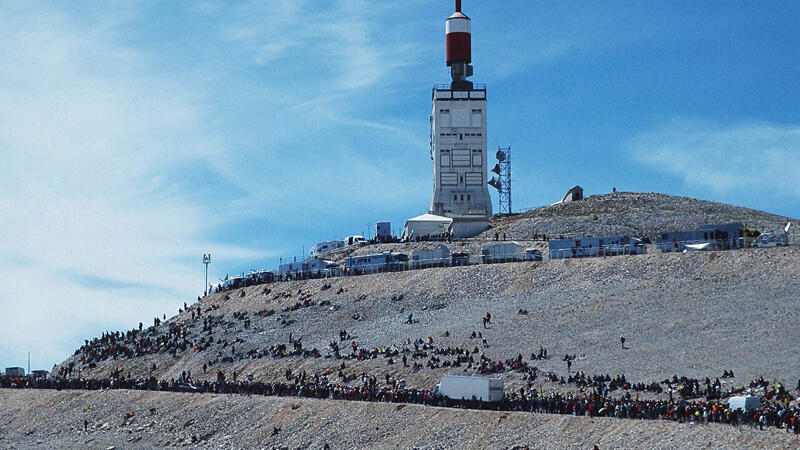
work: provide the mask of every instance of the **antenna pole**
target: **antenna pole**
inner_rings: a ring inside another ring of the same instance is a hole
[[[455,0],[455,10],[456,12],[460,12],[462,11],[461,2],[462,4],[461,0]]]
[[[211,255],[210,253],[208,254],[204,254],[203,257],[203,263],[205,266],[205,277],[204,296],[208,296],[208,266],[211,261]]]

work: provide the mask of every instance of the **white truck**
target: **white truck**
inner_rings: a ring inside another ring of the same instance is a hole
[[[729,408],[733,411],[737,409],[741,409],[742,411],[753,410],[757,410],[761,407],[759,398],[751,396],[737,396],[731,397],[728,401]]]
[[[453,400],[471,400],[474,396],[477,400],[493,402],[501,401],[504,393],[503,388],[503,380],[496,378],[474,377],[468,376],[444,375],[435,388],[435,393]]]
[[[503,243],[490,244],[483,246],[481,251],[482,259],[484,264],[510,262],[516,262],[523,261],[526,257],[524,248],[518,242],[507,242]]]
[[[446,245],[442,244],[439,247],[428,250],[416,250],[412,252],[411,260],[415,269],[434,267],[442,267],[450,264],[451,254],[449,249]]]

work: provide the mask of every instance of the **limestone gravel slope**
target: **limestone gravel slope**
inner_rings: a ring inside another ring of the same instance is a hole
[[[633,448],[665,449],[686,448],[799,448],[800,440],[796,435],[773,429],[762,431],[749,428],[715,424],[699,425],[606,418],[593,418],[512,412],[461,410],[411,405],[398,409],[398,405],[340,401],[222,395],[181,394],[139,391],[108,391],[102,392],[0,390],[0,448],[148,448],[172,446],[186,446],[196,448],[322,448],[327,444],[331,449],[368,448],[461,448],[470,449],[527,447],[534,448]],[[83,432],[83,420],[89,421],[89,432]],[[123,415],[133,412],[133,419],[124,420]]]
[[[204,350],[179,352],[174,356],[164,353],[137,358],[100,361],[93,368],[77,363],[84,376],[106,378],[115,368],[135,376],[148,376],[153,362],[158,368],[152,375],[168,379],[190,369],[195,378],[213,379],[215,369],[252,375],[266,381],[282,378],[285,368],[304,369],[310,374],[330,370],[336,373],[342,361],[329,358],[248,358],[246,353],[287,342],[290,334],[301,339],[305,348],[319,348],[324,356],[340,330],[346,330],[361,348],[410,347],[409,341],[431,337],[437,345],[475,348],[495,360],[529,355],[543,345],[554,358],[536,362],[540,369],[566,375],[566,368],[560,357],[567,353],[581,355],[572,368],[590,373],[624,374],[634,381],[652,382],[676,375],[717,378],[724,370],[733,369],[738,377],[730,382],[740,386],[759,375],[794,386],[799,376],[800,354],[796,349],[800,311],[800,247],[703,253],[659,254],[432,269],[325,280],[307,280],[252,287],[209,296],[191,308],[220,307],[203,315],[221,319],[211,334],[201,332],[203,322],[184,312],[169,321],[186,329],[190,344],[213,336],[216,342]],[[370,373],[382,379],[386,373],[419,388],[432,388],[442,373],[463,373],[463,368],[425,369],[415,373],[399,364],[389,365],[385,357],[363,361],[347,360],[345,374]],[[518,373],[502,375],[510,388],[517,388],[523,381]],[[489,310],[493,316],[491,328],[483,330],[480,318]],[[247,330],[233,315],[246,312],[252,324]],[[300,297],[308,298],[310,306],[290,311]],[[165,333],[167,325],[147,330],[149,337]],[[474,331],[482,332],[489,347],[469,335]],[[619,347],[619,335],[627,336],[629,349]],[[275,315],[261,318],[256,312],[274,309]],[[403,323],[409,313],[414,313],[414,324]],[[545,382],[540,388],[547,391],[558,387]],[[207,375],[202,372],[204,362],[213,367]]]

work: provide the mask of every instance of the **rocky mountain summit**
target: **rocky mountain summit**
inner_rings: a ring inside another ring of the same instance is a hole
[[[329,379],[341,384],[357,384],[370,377],[382,385],[431,390],[443,374],[488,375],[504,379],[506,391],[583,395],[587,388],[565,380],[577,372],[623,377],[632,383],[664,389],[615,390],[611,395],[655,399],[668,399],[672,376],[712,380],[731,370],[736,376],[722,378],[723,389],[747,387],[758,376],[793,387],[799,378],[800,354],[796,350],[800,292],[800,246],[691,253],[659,253],[655,248],[643,255],[468,266],[265,284],[216,293],[176,307],[178,315],[142,319],[142,328],[91,338],[52,373],[95,378],[122,377],[215,381],[222,372],[226,377],[271,382],[304,375]],[[605,442],[607,446],[645,445],[654,447],[736,445],[722,437],[734,430],[710,428],[701,432],[670,424],[619,425],[588,419],[525,418],[478,411],[466,413],[418,406],[420,420],[413,423],[384,407],[305,399],[297,406],[306,418],[363,431],[371,440],[355,441],[324,427],[299,427],[291,439],[257,430],[256,435],[275,445],[303,446],[341,439],[339,447],[385,445],[394,436],[391,446],[452,447],[463,441],[482,448],[487,441],[454,439],[450,432],[494,436],[492,428],[507,419],[520,423],[512,435],[496,441],[497,446],[532,445],[584,445]],[[508,238],[543,247],[533,234],[654,236],[661,231],[692,229],[705,223],[738,222],[767,231],[781,228],[791,219],[744,208],[658,194],[614,193],[495,219],[491,229],[476,239],[451,244],[452,248],[475,252],[496,233],[506,233]],[[157,394],[128,394],[113,392],[108,404],[158,405],[157,410],[170,410],[178,400],[193,412],[201,404],[214,408],[236,408],[237,400],[204,400],[205,395]],[[157,426],[157,434],[142,440],[140,445],[200,445],[174,426]],[[245,415],[235,430],[257,429],[262,415],[272,424],[284,420],[253,404],[254,416]],[[380,244],[355,250],[356,254],[430,247],[438,243]],[[59,406],[63,419],[81,397],[49,398],[46,403]],[[215,444],[250,447],[253,442],[228,438],[218,429]],[[123,429],[116,429],[96,442],[125,444]],[[386,436],[365,431],[383,420],[391,415]],[[752,447],[768,447],[779,441],[747,435]],[[282,411],[296,410],[289,400],[275,399],[267,402]],[[59,436],[69,445],[89,445],[68,432]],[[424,443],[413,436],[446,429]],[[221,411],[216,427],[235,419]],[[31,438],[17,437],[16,444],[35,445]],[[669,433],[673,440],[653,440],[659,433]],[[0,401],[20,401],[0,392]],[[100,397],[87,396],[84,401],[97,403]],[[543,437],[550,428],[555,437]],[[400,432],[400,424],[413,432]]]
[[[557,204],[506,217],[500,217],[492,221],[492,228],[483,234],[486,238],[498,233],[505,233],[512,239],[529,239],[533,233],[570,236],[627,235],[634,237],[646,236],[652,238],[663,232],[692,230],[706,224],[738,222],[749,228],[773,232],[782,230],[787,222],[798,220],[752,209],[708,201],[657,193],[616,192],[611,194],[590,196],[580,201]]]

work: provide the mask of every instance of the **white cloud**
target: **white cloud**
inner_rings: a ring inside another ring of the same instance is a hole
[[[717,193],[745,192],[752,193],[766,193],[797,197],[800,193],[800,126],[776,125],[757,123],[724,127],[715,127],[707,124],[678,120],[670,124],[637,136],[631,142],[630,149],[634,158],[655,170],[670,174],[681,179],[690,186],[710,189]]]
[[[252,249],[218,242],[209,237],[225,232],[227,238],[255,222],[244,234],[266,233],[268,226],[291,227],[300,218],[342,215],[379,201],[394,205],[409,201],[408,185],[429,179],[426,108],[422,108],[418,132],[398,119],[383,102],[375,102],[377,91],[386,97],[393,70],[415,59],[414,47],[404,44],[409,34],[377,28],[401,26],[373,18],[402,10],[405,5],[343,0],[316,10],[309,2],[253,2],[234,5],[213,1],[174,9],[175,17],[141,3],[59,9],[57,5],[21,4],[6,8],[0,18],[0,59],[9,63],[0,65],[0,154],[4,169],[0,192],[0,284],[14,287],[0,297],[0,310],[8,313],[0,330],[0,362],[17,365],[29,348],[40,361],[59,362],[83,340],[103,329],[129,328],[157,314],[174,313],[179,305],[201,291],[203,270],[198,258],[205,250],[214,252],[216,266],[248,267],[253,261],[276,256],[276,249]],[[408,149],[418,152],[424,168],[417,177],[407,174]],[[287,235],[271,239],[281,246],[301,246],[303,242],[287,242]],[[199,44],[193,29],[182,35],[183,27],[199,26],[204,36]],[[346,183],[331,176],[344,173],[351,179]],[[419,208],[428,206],[425,194]]]
[[[198,200],[175,169],[190,162],[213,170],[212,160],[221,152],[216,137],[205,129],[204,105],[186,86],[170,82],[148,70],[148,55],[114,43],[119,37],[121,17],[107,17],[92,27],[78,26],[71,17],[56,12],[18,8],[0,18],[0,76],[0,142],[4,179],[0,187],[0,283],[7,288],[0,301],[5,320],[0,330],[0,358],[17,364],[25,351],[32,350],[37,361],[52,363],[65,357],[79,340],[96,327],[121,328],[169,310],[202,290],[202,269],[198,256],[212,247],[217,255],[228,259],[264,257],[264,252],[216,244],[205,237],[223,222]]]

